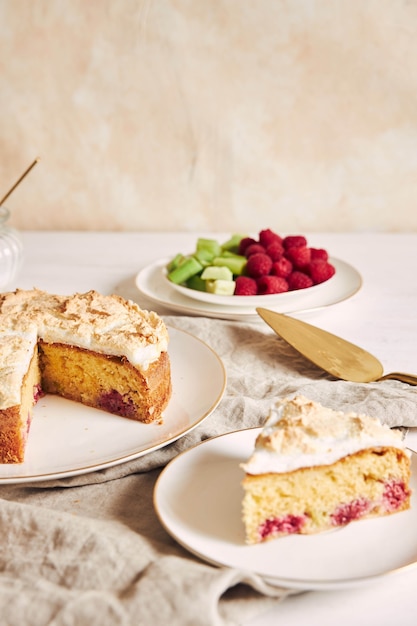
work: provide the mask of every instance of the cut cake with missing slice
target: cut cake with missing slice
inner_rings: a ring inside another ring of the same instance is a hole
[[[170,399],[172,391],[171,371],[168,350],[169,335],[163,320],[154,312],[141,309],[137,304],[115,295],[102,295],[95,291],[67,296],[57,295],[34,289],[29,291],[21,290],[0,294],[0,463],[22,463],[24,457],[33,406],[43,393],[52,393],[77,402],[134,420],[147,423],[160,421]]]

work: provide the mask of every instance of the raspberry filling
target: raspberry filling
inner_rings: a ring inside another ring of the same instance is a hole
[[[101,409],[120,416],[129,418],[133,418],[136,414],[136,410],[133,403],[129,398],[128,402],[118,391],[114,390],[114,389],[101,395],[98,402]]]
[[[403,481],[391,480],[393,481],[386,482],[385,485],[383,495],[383,504],[384,508],[388,511],[394,511],[398,509],[410,495],[410,491],[406,487]]]
[[[374,508],[380,505],[381,502],[373,502],[365,498],[359,498],[351,502],[340,505],[331,516],[332,525],[339,526],[345,525],[350,522],[358,519],[370,512]],[[400,508],[405,501],[409,497],[410,493],[403,481],[393,480],[384,483],[384,491],[382,496],[382,505],[385,511],[390,512],[395,511]]]
[[[334,526],[340,526],[345,525],[352,521],[356,520],[360,518],[370,511],[371,507],[371,501],[365,498],[359,498],[347,503],[341,504],[331,516],[331,521]]]
[[[262,540],[263,540],[270,536],[280,534],[287,534],[285,535],[299,533],[306,520],[306,515],[292,515],[290,514],[282,517],[265,520],[259,527],[259,533]]]
[[[33,398],[35,405],[44,395],[44,394],[40,385],[39,384],[35,384],[33,388]]]

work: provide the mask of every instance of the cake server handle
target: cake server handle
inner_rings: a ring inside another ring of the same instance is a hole
[[[396,380],[412,385],[417,385],[417,377],[416,375],[399,372],[391,372],[393,373],[386,374],[379,378],[378,377],[378,381],[386,380],[391,379]]]

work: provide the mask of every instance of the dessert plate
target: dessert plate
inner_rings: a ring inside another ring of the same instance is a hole
[[[265,306],[268,298],[273,296],[257,296],[255,304],[244,305],[245,297],[236,297],[237,304],[221,304],[220,296],[216,296],[220,301],[212,302],[201,301],[185,295],[177,289],[173,287],[164,274],[164,269],[169,259],[162,259],[142,269],[136,276],[135,280],[136,286],[140,293],[148,298],[154,303],[162,305],[172,310],[187,314],[234,320],[253,318],[259,320],[256,310],[256,306]],[[361,288],[362,278],[355,268],[341,260],[331,258],[331,262],[336,268],[336,274],[327,282],[312,288],[275,295],[273,306],[268,304],[268,308],[284,313],[292,313],[303,312],[320,308],[335,304],[351,297]],[[192,290],[182,288],[187,292]]]
[[[169,352],[172,370],[173,395],[165,412],[162,424],[143,424],[88,407],[51,395],[43,397],[35,407],[24,463],[20,464],[0,464],[0,484],[42,481],[84,474],[120,464],[147,454],[177,440],[197,426],[212,413],[222,398],[225,389],[226,379],[225,369],[218,355],[206,344],[191,334],[169,327],[170,339]]]
[[[234,432],[208,440],[181,454],[168,464],[159,476],[154,493],[154,506],[161,523],[174,539],[193,554],[214,565],[230,567],[255,574],[273,586],[307,590],[330,590],[356,586],[371,582],[382,576],[405,571],[417,565],[417,456],[413,454],[411,484],[413,492],[411,509],[388,517],[358,521],[330,532],[307,536],[294,535],[251,546],[245,544],[243,524],[241,520],[242,481],[244,474],[239,464],[247,459],[252,451],[255,439],[261,428]]]

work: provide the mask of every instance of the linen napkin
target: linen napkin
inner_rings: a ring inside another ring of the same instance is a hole
[[[391,426],[417,426],[416,388],[394,381],[360,384],[336,381],[308,362],[263,324],[165,315],[166,325],[192,333],[216,351],[223,361],[228,377],[225,394],[216,410],[200,425],[178,441],[138,459],[86,475],[40,483],[0,487],[0,611],[4,623],[13,626],[119,625],[164,624],[201,626],[238,624],[262,612],[294,591],[270,586],[254,575],[234,569],[214,567],[197,559],[176,543],[160,525],[153,506],[153,489],[161,468],[182,451],[209,437],[262,424],[266,412],[276,398],[300,393],[331,408],[372,414]]]

